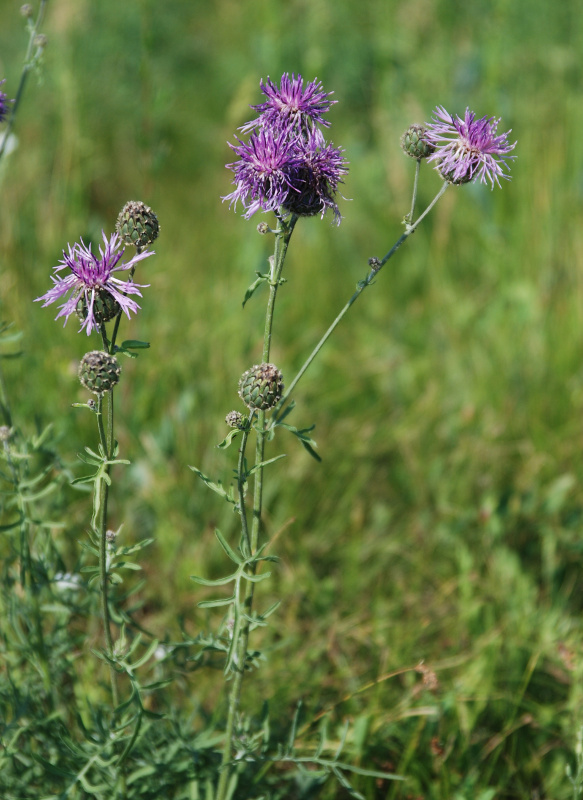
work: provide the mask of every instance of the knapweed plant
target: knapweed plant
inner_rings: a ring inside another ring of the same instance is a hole
[[[216,530],[216,537],[235,569],[228,577],[213,581],[195,576],[197,582],[214,587],[232,586],[231,594],[201,603],[227,609],[220,635],[225,653],[225,676],[231,680],[226,730],[217,798],[221,800],[234,795],[234,777],[245,759],[253,755],[240,745],[246,739],[239,728],[241,695],[244,675],[257,664],[257,651],[249,646],[252,631],[265,625],[278,606],[258,610],[255,606],[255,586],[270,576],[259,568],[263,563],[276,561],[276,557],[264,554],[270,538],[262,523],[265,470],[284,456],[266,457],[266,444],[280,429],[293,433],[313,457],[318,458],[310,427],[298,428],[286,422],[293,407],[292,392],[331,334],[364,289],[371,285],[384,265],[415,230],[450,185],[460,185],[477,179],[492,186],[509,177],[508,169],[515,144],[508,141],[508,133],[497,134],[498,120],[487,117],[479,118],[467,109],[463,120],[438,107],[430,124],[410,126],[401,139],[403,150],[416,161],[411,206],[404,219],[405,230],[383,258],[370,257],[368,272],[286,388],[281,370],[270,361],[274,313],[291,237],[300,219],[330,215],[337,227],[342,220],[336,197],[348,168],[344,151],[326,140],[325,133],[331,123],[324,117],[334,102],[318,80],[305,84],[301,76],[283,74],[279,86],[270,79],[260,84],[266,101],[252,107],[259,115],[240,129],[249,138],[230,145],[238,159],[226,165],[234,174],[234,190],[225,197],[235,209],[240,202],[247,220],[258,212],[272,212],[275,223],[260,222],[258,232],[274,237],[274,252],[269,261],[269,270],[254,281],[245,294],[245,303],[262,283],[268,284],[268,294],[263,340],[262,363],[251,366],[239,379],[238,394],[246,409],[229,411],[225,421],[234,429],[219,446],[224,448],[239,439],[235,491],[230,491],[193,467],[205,483],[233,506],[240,518],[241,534],[236,546]],[[426,209],[416,217],[417,188],[422,160],[433,163],[443,179],[442,187]],[[334,772],[346,786],[338,762],[314,759],[323,768]]]
[[[123,206],[114,231],[102,233],[102,242],[68,244],[51,277],[52,285],[38,300],[45,306],[57,306],[56,320],[76,322],[90,346],[79,364],[79,380],[91,397],[75,406],[94,420],[94,439],[81,450],[84,473],[71,481],[70,471],[60,468],[57,487],[66,481],[91,491],[92,511],[88,511],[81,573],[69,572],[52,544],[38,553],[39,532],[33,487],[42,483],[59,459],[39,435],[28,449],[17,447],[6,392],[2,383],[4,423],[0,430],[7,501],[3,509],[4,530],[16,532],[3,575],[4,612],[10,603],[13,637],[41,677],[43,700],[27,714],[21,711],[18,681],[11,684],[13,715],[3,733],[4,795],[13,798],[163,798],[216,800],[290,797],[289,768],[293,765],[299,777],[293,797],[313,797],[328,776],[334,776],[350,797],[364,797],[349,782],[350,773],[376,780],[396,780],[402,776],[353,766],[340,759],[344,740],[332,751],[323,733],[317,750],[309,753],[302,741],[296,713],[285,742],[272,742],[266,717],[251,720],[241,709],[245,677],[258,667],[260,654],[253,645],[253,633],[277,614],[278,603],[263,608],[259,590],[278,558],[268,550],[270,530],[264,523],[265,481],[283,454],[270,455],[266,446],[280,433],[290,434],[318,461],[312,426],[295,426],[290,422],[295,388],[349,309],[429,213],[448,188],[477,180],[493,187],[508,178],[514,145],[492,117],[478,117],[468,109],[459,118],[438,105],[430,122],[410,125],[401,138],[402,150],[415,161],[411,202],[403,217],[404,230],[383,257],[368,257],[365,275],[290,381],[271,359],[276,303],[293,234],[298,226],[328,219],[338,228],[341,224],[342,186],[348,171],[347,153],[330,140],[327,115],[335,100],[318,79],[306,83],[299,74],[284,74],[278,84],[269,78],[259,84],[265,99],[253,107],[255,115],[230,142],[233,189],[222,198],[248,219],[261,212],[270,216],[256,227],[261,234],[274,237],[273,255],[244,294],[245,305],[261,286],[268,289],[261,360],[233,379],[234,409],[225,409],[229,431],[219,448],[238,446],[233,485],[210,477],[196,466],[190,469],[234,510],[239,524],[234,542],[217,529],[216,538],[230,564],[223,579],[192,578],[214,592],[199,606],[219,610],[217,632],[162,645],[165,653],[187,647],[220,659],[226,688],[225,711],[213,710],[211,721],[197,723],[179,708],[155,714],[148,700],[174,677],[155,668],[155,679],[142,683],[141,669],[158,658],[160,643],[139,625],[128,608],[124,571],[140,569],[131,558],[152,540],[125,544],[121,528],[110,529],[108,509],[117,471],[132,453],[120,453],[115,433],[115,393],[124,376],[123,361],[147,349],[148,343],[120,336],[124,319],[138,312],[152,278],[151,247],[159,234],[158,216],[143,202],[132,201]],[[99,620],[101,646],[76,657],[91,660],[105,703],[74,697],[75,672],[65,651],[73,620],[82,619],[89,629],[92,615]],[[417,213],[417,191],[423,161],[436,168],[444,182],[428,207]],[[8,591],[20,569],[20,584],[31,586],[24,615]],[[10,669],[26,675],[26,656],[14,657],[17,647],[5,634],[4,649],[13,650]],[[57,641],[69,667],[57,682],[51,650]],[[23,467],[34,453],[42,455],[38,476]],[[0,121],[10,113],[7,95],[0,91]],[[64,620],[49,630],[42,608]],[[29,619],[31,649],[25,650],[26,631],[22,619]],[[38,742],[19,752],[19,738]]]

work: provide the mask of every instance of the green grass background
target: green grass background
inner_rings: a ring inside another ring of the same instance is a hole
[[[409,207],[414,164],[398,147],[406,125],[428,119],[435,106],[496,116],[518,141],[511,182],[492,192],[477,184],[451,190],[358,302],[296,391],[293,424],[314,424],[322,465],[281,435],[269,452],[289,454],[267,473],[266,528],[281,563],[258,603],[284,600],[262,640],[268,659],[246,686],[246,709],[268,698],[274,718],[285,724],[300,697],[313,715],[333,706],[332,720],[352,719],[348,756],[365,767],[390,769],[407,775],[405,783],[357,782],[368,798],[568,798],[573,793],[564,775],[583,716],[581,677],[582,542],[583,146],[583,19],[578,1],[344,0],[187,0],[50,0],[44,29],[49,39],[41,85],[32,78],[15,129],[20,146],[2,165],[0,240],[2,316],[22,329],[24,356],[7,367],[11,398],[22,425],[54,420],[66,461],[96,437],[90,421],[70,404],[86,398],[75,377],[78,358],[100,343],[54,321],[54,311],[31,302],[50,287],[49,275],[68,241],[98,241],[128,199],[143,199],[157,211],[162,228],[155,255],[143,265],[144,309],[121,333],[152,342],[152,349],[125,365],[117,415],[121,452],[133,465],[116,475],[111,523],[130,541],[152,534],[157,540],[143,561],[146,578],[144,620],[158,635],[178,636],[178,615],[192,635],[211,624],[189,575],[220,576],[228,570],[213,529],[237,539],[236,518],[193,476],[188,463],[228,483],[236,452],[215,449],[226,433],[224,413],[240,406],[236,391],[239,374],[260,358],[264,293],[240,308],[245,289],[266,265],[272,243],[219,199],[230,191],[228,142],[259,100],[259,79],[289,71],[320,78],[338,101],[330,113],[332,141],[345,148],[350,167],[340,204],[344,219],[339,229],[316,218],[300,222],[293,237],[277,309],[273,358],[289,381],[367,269],[367,258],[387,252]],[[26,40],[16,1],[1,3],[0,74],[15,91]],[[62,546],[73,565],[89,513],[88,497],[74,495]],[[195,700],[210,710],[221,695],[220,674],[211,672],[176,690],[182,704]],[[434,171],[423,168],[419,202],[426,204],[441,185]],[[432,692],[412,669],[422,659],[440,683]],[[330,785],[327,796],[346,796]]]

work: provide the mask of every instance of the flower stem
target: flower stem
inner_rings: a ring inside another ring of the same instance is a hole
[[[414,213],[416,202],[417,196],[418,182],[420,170],[421,160],[419,157],[416,161],[416,166],[412,196],[411,210],[405,219],[410,224],[414,217]]]
[[[247,582],[243,606],[245,621],[241,628],[238,642],[233,643],[237,654],[235,662],[235,674],[229,698],[228,712],[221,766],[221,770],[217,791],[216,800],[225,800],[232,771],[229,767],[232,755],[235,722],[240,702],[249,636],[254,593],[254,582]],[[278,230],[276,234],[275,251],[271,263],[268,300],[265,321],[262,359],[264,363],[269,362],[274,318],[275,302],[289,243],[298,217],[293,214],[288,222],[278,216]],[[254,474],[253,512],[250,538],[245,532],[247,525],[241,494],[241,484],[239,488],[243,531],[243,539],[247,538],[251,556],[257,551],[261,521],[263,490],[263,468],[259,467]],[[266,431],[265,424],[265,411],[259,410],[256,428],[257,434],[255,457],[255,464],[263,463]],[[241,481],[241,470],[243,466],[244,451],[242,442],[239,458],[239,481]],[[256,566],[252,565],[251,570],[255,575]],[[245,445],[248,440],[244,438]]]
[[[109,610],[108,591],[109,581],[107,559],[107,514],[109,486],[106,481],[102,479],[100,487],[99,507],[100,511],[96,526],[99,539],[99,563],[102,615],[105,641],[108,657],[113,658],[114,644],[111,632],[111,623]],[[103,395],[98,395],[96,414],[101,445],[108,459],[112,456],[108,441],[111,441],[113,429],[113,389],[109,393],[108,412],[108,436],[106,436],[103,420]],[[114,708],[119,707],[119,691],[116,671],[110,664],[110,678],[112,690],[112,697]]]
[[[271,425],[279,419],[285,403],[297,385],[326,342],[347,312],[360,295],[373,281],[377,274],[398,249],[415,230],[445,192],[449,184],[445,181],[440,190],[426,209],[412,225],[407,223],[405,231],[399,238],[385,256],[370,271],[366,278],[357,284],[357,289],[322,337],[294,378],[280,400],[274,411]]]
[[[41,0],[39,9],[36,20],[29,28],[29,40],[16,96],[7,123],[0,145],[0,161],[3,156],[8,139],[14,125],[17,110],[22,98],[28,75],[35,62],[36,58],[32,56],[33,49],[36,37],[44,15],[46,4],[49,0]]]

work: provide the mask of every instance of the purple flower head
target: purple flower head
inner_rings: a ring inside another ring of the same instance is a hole
[[[304,81],[300,75],[284,73],[281,79],[279,87],[268,77],[266,82],[260,81],[261,91],[267,97],[267,101],[250,107],[260,113],[260,117],[245,124],[241,129],[245,133],[255,128],[264,126],[281,127],[292,127],[297,133],[309,131],[317,124],[327,127],[331,124],[323,118],[323,114],[327,112],[335,101],[329,99],[332,93],[323,91],[322,82],[315,79],[304,88]]]
[[[244,125],[241,130],[252,133],[247,144],[237,137],[238,145],[229,145],[239,157],[238,161],[225,165],[235,173],[234,182],[236,189],[222,199],[235,206],[239,200],[245,209],[244,217],[248,218],[258,211],[276,211],[281,208],[301,216],[323,215],[328,208],[332,209],[336,224],[340,222],[341,216],[333,197],[347,170],[342,150],[326,143],[319,126],[330,124],[322,118],[334,101],[329,100],[330,94],[323,91],[321,82],[314,80],[305,87],[301,75],[282,76],[279,88],[268,78],[266,83],[261,82],[262,91],[268,98],[266,102],[252,107],[261,113],[257,119]]]
[[[87,335],[100,327],[96,317],[96,306],[110,295],[128,317],[139,309],[138,304],[125,295],[135,295],[142,296],[140,290],[144,285],[135,284],[132,280],[120,280],[113,273],[134,268],[139,261],[154,254],[152,250],[136,254],[128,263],[118,264],[125,251],[120,248],[120,240],[118,234],[112,234],[109,240],[102,231],[105,250],[99,246],[99,257],[92,253],[91,246],[87,247],[83,242],[68,246],[68,254],[63,250],[63,258],[59,265],[54,268],[54,272],[58,273],[66,269],[71,270],[65,277],[51,276],[54,286],[44,295],[35,300],[44,301],[43,308],[71,293],[61,306],[56,318],[65,317],[65,324],[70,316],[75,312],[80,301],[86,306],[86,312],[80,330],[86,329]]]
[[[477,120],[475,114],[466,108],[464,119],[454,117],[443,108],[438,106],[433,115],[433,121],[426,124],[427,131],[425,139],[437,149],[426,161],[436,161],[436,168],[446,181],[457,184],[465,183],[479,178],[482,183],[490,182],[493,189],[495,182],[500,186],[500,178],[510,180],[508,161],[516,157],[508,154],[514,149],[516,143],[508,143],[508,132],[497,135],[497,127],[500,120],[492,117],[483,117]]]
[[[287,210],[300,216],[312,216],[319,213],[322,218],[328,208],[333,211],[335,224],[340,224],[341,216],[338,207],[333,198],[343,177],[348,171],[342,150],[324,142],[314,129],[305,137],[298,138],[296,143],[301,160],[294,174],[294,186],[299,188],[299,192],[289,192],[286,200],[283,205]]]
[[[0,90],[0,122],[4,121],[9,111],[8,103],[13,102],[12,100],[8,100],[7,96],[4,92]],[[6,82],[6,78],[0,81],[0,87]]]
[[[247,144],[239,140],[239,145],[229,145],[239,157],[239,161],[225,165],[236,173],[233,182],[236,186],[235,190],[221,199],[230,201],[230,205],[236,205],[239,200],[246,210],[244,216],[249,219],[257,210],[274,211],[284,204],[290,192],[298,192],[299,188],[293,184],[293,174],[297,170],[300,161],[294,138],[287,129],[275,130],[271,128],[262,128],[252,134]]]

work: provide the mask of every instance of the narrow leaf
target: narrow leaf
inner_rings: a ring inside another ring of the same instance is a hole
[[[202,585],[211,587],[216,586],[225,585],[233,581],[237,578],[239,573],[238,571],[233,574],[224,578],[216,579],[215,580],[207,579],[197,576],[190,576],[192,580]]]
[[[286,454],[280,454],[280,455],[254,465],[247,473],[248,476],[252,474],[259,469],[264,467],[281,459],[286,457]]]
[[[205,484],[216,493],[228,502],[235,504],[234,498],[225,491],[220,482],[215,483],[207,476],[194,466],[189,465],[189,468],[198,475]]]
[[[227,606],[234,602],[235,598],[232,596],[223,600],[209,600],[201,601],[196,605],[201,608],[210,608],[214,607]]]
[[[269,279],[269,275],[256,272],[258,278],[247,288],[243,302],[241,307],[244,307],[247,302],[252,296],[256,290],[261,284]]]
[[[236,552],[232,549],[218,529],[216,529],[215,534],[219,542],[228,556],[235,564],[240,565],[242,562],[242,558],[236,554]]]
[[[243,432],[236,428],[231,431],[225,438],[225,439],[216,446],[220,449],[225,449],[229,447],[237,436]]]

